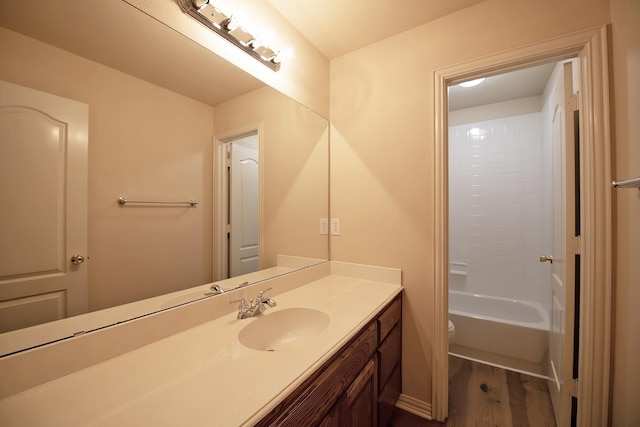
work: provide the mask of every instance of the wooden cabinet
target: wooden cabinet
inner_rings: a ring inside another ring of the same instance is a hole
[[[401,294],[375,317],[377,318],[366,326],[347,344],[300,386],[260,421],[256,426],[272,426],[369,427],[386,426],[400,391],[401,311]]]
[[[400,361],[401,351],[401,326],[399,322],[392,330],[385,340],[378,348],[379,364],[379,385],[378,408],[378,416],[381,426],[387,426],[396,403],[401,391],[401,365]]]
[[[402,342],[401,317],[401,299],[397,298],[378,318],[379,344],[377,351],[379,359],[379,373],[378,408],[378,419],[380,427],[386,427],[388,424],[401,391],[401,348]]]
[[[344,420],[344,425],[355,427],[377,427],[377,398],[378,394],[377,373],[378,368],[377,363],[377,355],[373,357],[347,390],[343,405],[345,413]]]

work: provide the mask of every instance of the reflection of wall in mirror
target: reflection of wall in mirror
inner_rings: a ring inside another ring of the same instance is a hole
[[[4,59],[0,64],[0,79],[89,104],[89,311],[96,310],[211,282],[213,266],[213,161],[212,135],[219,133],[214,125],[223,131],[237,124],[263,122],[268,148],[265,153],[265,237],[267,254],[263,267],[275,266],[278,254],[327,259],[327,238],[318,234],[318,217],[326,215],[328,200],[328,138],[326,121],[271,88],[264,87],[214,109],[222,118],[213,120],[214,108],[113,69],[0,27],[0,50]],[[199,200],[198,208],[123,208],[115,203],[119,195],[142,200]],[[239,105],[242,113],[238,118],[231,117]]]
[[[211,137],[213,133],[212,107],[11,31],[0,28],[0,79],[89,104],[89,309],[95,310],[210,282],[212,275],[212,211],[210,195],[212,191]],[[120,196],[166,200],[198,199],[200,203],[197,208],[121,208],[115,201]]]
[[[303,255],[312,258],[327,259],[327,236],[319,235],[318,226],[321,213],[327,215],[328,191],[327,180],[317,178],[328,175],[328,130],[327,121],[271,88],[266,86],[214,107],[214,130],[217,135],[236,131],[261,122],[264,135],[264,141],[261,154],[261,161],[265,171],[263,178],[264,203],[263,218],[265,248],[261,264],[263,268],[276,265],[276,255]]]

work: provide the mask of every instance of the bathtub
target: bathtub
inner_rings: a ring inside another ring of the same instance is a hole
[[[455,291],[449,291],[449,319],[455,324],[455,338],[449,349],[451,355],[479,361],[504,368],[541,376],[545,376],[548,353],[549,329],[549,317],[541,304],[498,297],[479,295]]]

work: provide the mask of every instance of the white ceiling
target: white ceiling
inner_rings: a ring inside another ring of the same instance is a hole
[[[462,87],[457,85],[449,87],[449,110],[451,111],[515,99],[541,95],[552,73],[556,63],[553,62],[493,76],[486,78],[480,85],[472,87]]]
[[[476,4],[484,0],[266,0],[326,57],[332,59],[384,39]],[[542,94],[555,64],[543,65],[487,78],[481,85],[471,88],[450,87],[449,110],[454,110]]]
[[[29,2],[0,2],[0,25],[49,43],[213,105],[263,85],[216,55],[203,54],[204,48],[177,34],[158,22],[142,14],[131,13],[131,6],[122,1],[82,2],[75,0],[56,0],[56,2],[44,2],[35,13]],[[360,0],[267,0],[330,59],[477,3],[484,0]],[[544,66],[503,76],[490,77],[480,86],[462,91],[452,86],[450,104],[451,110],[540,94],[552,70],[552,66]],[[166,62],[168,56],[175,60]]]
[[[478,3],[485,0],[266,0],[326,57],[331,59],[405,31]]]

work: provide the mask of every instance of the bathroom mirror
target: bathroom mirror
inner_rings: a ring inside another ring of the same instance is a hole
[[[320,218],[328,217],[328,121],[268,86],[153,18],[122,1],[90,2],[58,0],[38,4],[37,9],[25,2],[4,2],[0,3],[0,80],[88,105],[87,250],[84,264],[62,267],[63,271],[86,268],[87,314],[72,318],[102,318],[88,329],[81,326],[61,327],[56,336],[46,335],[39,344],[30,340],[22,345],[30,347],[202,298],[202,286],[222,278],[220,268],[228,232],[217,213],[225,210],[220,165],[224,165],[222,145],[247,134],[257,134],[259,150],[259,271],[223,283],[226,288],[241,282],[259,281],[328,259],[328,237],[319,233]],[[0,293],[0,323],[20,315],[22,297]],[[197,201],[197,205],[118,204],[118,198],[143,201]],[[64,296],[54,301],[56,316],[46,325],[57,324],[73,311],[64,306]],[[5,274],[0,280],[0,289],[21,280],[20,275]],[[18,330],[0,334],[0,341],[12,340]],[[1,311],[9,306],[18,307],[17,311]],[[153,300],[155,305],[138,303]]]

